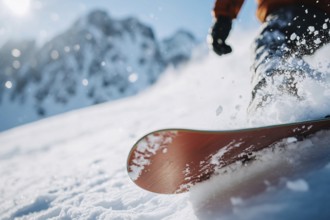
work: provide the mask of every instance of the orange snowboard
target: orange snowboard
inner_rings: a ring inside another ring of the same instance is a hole
[[[330,119],[318,120],[264,127],[239,130],[217,131],[205,131],[178,129],[169,129],[156,131],[146,135],[137,142],[133,147],[128,157],[127,168],[130,178],[140,187],[151,192],[165,194],[175,194],[189,191],[190,187],[211,177],[217,169],[224,167],[237,161],[247,161],[251,159],[252,153],[275,144],[286,138],[296,138],[292,140],[300,140],[318,131],[330,129]]]

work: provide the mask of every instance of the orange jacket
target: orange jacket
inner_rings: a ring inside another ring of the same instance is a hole
[[[311,7],[313,7],[326,12],[326,13],[330,14],[330,0],[257,0],[258,7],[256,15],[261,22],[265,21],[267,15],[275,10],[280,8],[284,6],[295,5],[305,5]],[[244,1],[245,0],[216,0],[213,12],[213,16],[217,17],[220,15],[224,16],[228,16],[232,18],[236,18]]]

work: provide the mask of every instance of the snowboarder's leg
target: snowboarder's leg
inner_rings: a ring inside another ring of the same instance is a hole
[[[307,77],[313,78],[317,80],[321,79],[322,74],[312,69],[301,57],[305,55],[312,55],[317,49],[330,42],[330,36],[329,32],[330,24],[329,16],[323,12],[318,11],[301,6],[298,7],[291,7],[283,8],[269,15],[265,23],[259,36],[255,41],[254,46],[254,62],[252,66],[253,75],[252,80],[253,91],[252,92],[252,99],[249,108],[249,113],[253,112],[257,109],[266,105],[275,100],[276,95],[289,94],[299,99],[299,92],[296,85],[302,80]]]

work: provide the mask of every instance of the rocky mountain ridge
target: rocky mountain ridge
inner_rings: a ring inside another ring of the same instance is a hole
[[[58,35],[38,49],[34,41],[10,41],[3,45],[0,51],[1,58],[0,63],[0,112],[4,122],[0,128],[2,130],[10,127],[67,111],[133,95],[154,83],[165,69],[171,66],[177,67],[188,61],[191,57],[194,49],[198,46],[198,42],[191,33],[181,30],[172,36],[161,41],[156,38],[152,28],[144,24],[135,18],[116,19],[109,16],[107,12],[100,10],[95,10],[80,18],[67,30],[63,33]]]

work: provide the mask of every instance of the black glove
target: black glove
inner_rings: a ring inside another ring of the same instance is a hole
[[[232,52],[232,48],[228,45],[225,42],[228,36],[232,26],[232,19],[229,17],[223,16],[219,16],[214,24],[212,28],[211,36],[213,40],[212,45],[214,52],[220,56]]]

